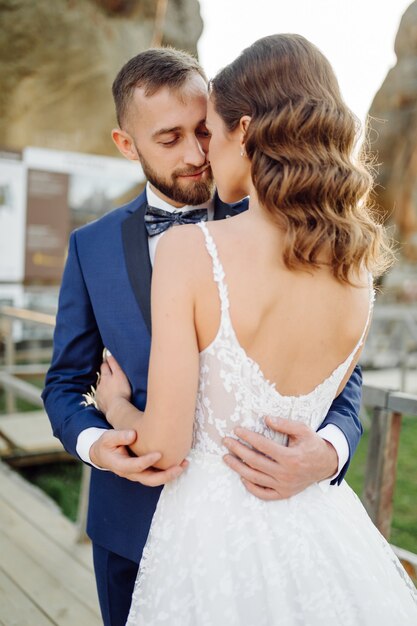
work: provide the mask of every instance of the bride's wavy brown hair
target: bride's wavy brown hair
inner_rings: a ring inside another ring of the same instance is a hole
[[[343,101],[336,77],[329,62],[315,46],[299,35],[281,34],[262,38],[243,51],[237,59],[218,73],[211,83],[211,94],[215,108],[229,132],[235,130],[244,115],[252,117],[245,138],[246,153],[251,162],[252,179],[261,204],[285,232],[284,261],[289,269],[304,269],[322,266],[323,252],[329,256],[333,274],[339,281],[353,284],[351,279],[365,267],[375,276],[382,274],[394,259],[383,228],[373,215],[370,202],[373,179],[363,151],[360,156],[354,156],[360,129],[358,121]]]

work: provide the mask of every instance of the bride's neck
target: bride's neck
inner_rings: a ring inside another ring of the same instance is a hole
[[[259,201],[259,199],[255,189],[252,184],[250,191],[249,198],[249,203],[248,216],[251,220],[261,224],[262,223],[269,228],[273,226],[279,230],[284,230],[280,227],[279,220],[279,210],[277,207],[276,214],[276,219]]]

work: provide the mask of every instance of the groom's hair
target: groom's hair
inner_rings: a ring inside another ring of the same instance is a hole
[[[207,82],[206,76],[203,69],[195,58],[187,52],[177,50],[171,47],[164,48],[152,48],[140,53],[128,61],[121,69],[113,82],[112,89],[118,123],[121,128],[126,121],[128,110],[135,88],[140,87],[144,88],[146,96],[151,96],[164,86],[176,91],[181,88],[191,75],[197,73]]]

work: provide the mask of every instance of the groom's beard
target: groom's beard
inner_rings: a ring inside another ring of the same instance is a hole
[[[172,173],[170,179],[163,178],[156,173],[143,156],[135,145],[138,156],[144,173],[148,181],[165,196],[180,204],[194,206],[202,204],[210,200],[214,192],[214,183],[211,169],[208,163],[201,167],[197,168],[189,168],[182,170],[177,170]],[[188,181],[187,183],[181,179],[181,176],[191,175],[201,171],[207,168],[206,181]]]

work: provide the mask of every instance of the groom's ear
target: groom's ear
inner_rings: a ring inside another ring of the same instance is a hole
[[[124,131],[119,128],[116,128],[111,131],[112,138],[116,146],[122,155],[127,159],[136,161],[140,159],[139,158],[133,141],[131,137],[128,132]]]

